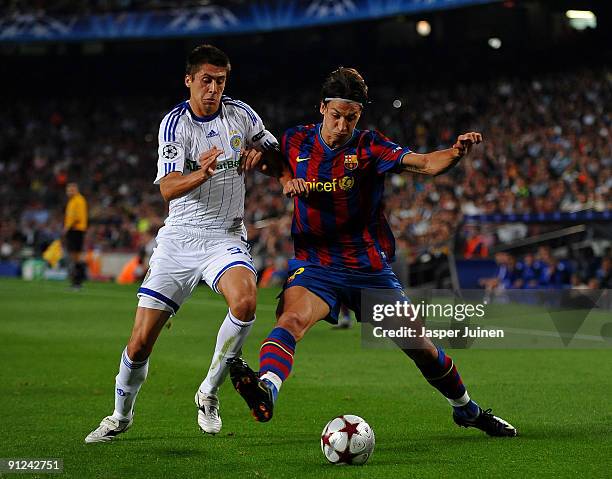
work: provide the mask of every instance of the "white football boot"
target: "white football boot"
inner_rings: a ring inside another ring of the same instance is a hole
[[[198,409],[198,425],[203,432],[211,434],[216,434],[220,432],[222,426],[222,422],[219,411],[219,401],[217,396],[213,394],[205,394],[198,390],[195,396],[195,402]]]
[[[117,419],[112,416],[106,416],[101,422],[98,428],[92,431],[85,439],[85,443],[108,442],[112,440],[116,436],[121,433],[126,432],[131,426],[133,422],[133,419],[122,421]]]

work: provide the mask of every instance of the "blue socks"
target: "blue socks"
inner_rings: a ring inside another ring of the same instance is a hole
[[[481,410],[477,403],[470,399],[466,405],[462,406],[453,406],[454,413],[458,416],[468,419],[473,419],[477,418],[480,414]]]

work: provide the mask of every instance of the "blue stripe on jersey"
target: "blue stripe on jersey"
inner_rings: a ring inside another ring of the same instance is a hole
[[[253,124],[254,125],[258,124],[257,123],[257,117],[255,113],[249,106],[244,103],[237,100],[228,100],[222,102],[226,105],[230,105],[235,106],[242,109],[247,112],[247,113]]]
[[[379,213],[382,206],[380,204],[382,200],[384,191],[384,181],[376,177],[371,195],[372,199],[371,204],[372,209],[367,228],[375,242],[378,251],[383,251],[383,248],[379,241],[380,234],[377,231],[380,225],[380,220]],[[385,258],[389,261],[393,258]]]
[[[185,102],[181,102],[173,108],[169,114],[168,114],[164,131],[164,141],[171,141],[168,139],[169,133],[169,128],[172,121],[175,115],[179,113],[179,112],[184,106]]]
[[[180,110],[180,108],[174,108],[168,115],[166,119],[165,127],[164,128],[164,141],[167,141],[168,129],[172,118],[174,114]]]
[[[176,140],[176,130],[181,116],[185,113],[187,107],[183,107],[174,117],[172,126],[170,127],[169,134],[169,139],[166,141],[171,141],[175,142]]]
[[[297,207],[299,211],[302,232],[298,233],[298,227],[295,221],[295,215],[292,227],[292,232],[301,236],[307,237],[310,233],[310,227],[308,219],[308,209],[305,202],[302,198],[298,197],[297,203]],[[314,140],[314,136],[310,133],[300,142],[299,158],[310,158]],[[307,181],[312,180],[306,176],[310,160],[307,161],[301,161],[296,163],[296,171],[295,178],[303,178]],[[286,144],[289,145],[293,136],[302,132],[297,128],[287,132],[286,140]],[[304,244],[301,245],[307,249],[309,259],[312,260],[315,250],[310,243],[308,247]],[[287,157],[287,161],[291,162],[291,159]],[[302,239],[301,243],[305,243]]]
[[[173,163],[164,163],[164,174],[167,175],[171,172],[175,172],[177,163],[175,162],[171,162]]]
[[[166,124],[166,128],[165,141],[176,141],[176,134],[175,136],[177,126],[181,115],[185,113],[186,108],[183,104],[183,106],[173,113]]]

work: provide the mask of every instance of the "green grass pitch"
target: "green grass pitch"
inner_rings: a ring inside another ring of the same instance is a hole
[[[112,413],[114,381],[121,353],[131,330],[136,287],[89,283],[81,293],[68,292],[64,283],[1,280],[0,285],[0,386],[1,424],[0,457],[64,458],[65,478],[162,478],[409,477],[610,477],[612,468],[612,355],[610,350],[464,350],[450,351],[473,398],[484,407],[489,407],[519,428],[519,438],[494,440],[475,430],[460,429],[452,423],[449,404],[425,382],[411,362],[399,351],[361,348],[358,328],[347,331],[330,330],[328,323],[319,323],[298,346],[294,374],[283,388],[272,423],[258,424],[251,418],[242,400],[226,382],[220,393],[223,431],[214,438],[198,432],[193,396],[208,367],[218,327],[227,309],[222,299],[201,286],[181,310],[171,329],[163,332],[153,353],[148,378],[138,398],[134,427],[112,443],[87,445],[82,440],[105,415]],[[377,444],[373,456],[365,467],[329,465],[319,449],[319,434],[328,420],[343,412],[363,416],[375,431]],[[258,319],[245,348],[245,358],[256,367],[259,344],[273,326],[276,290],[262,290],[259,295]]]

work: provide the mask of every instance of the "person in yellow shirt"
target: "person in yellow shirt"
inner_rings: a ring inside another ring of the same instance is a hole
[[[70,264],[69,269],[72,289],[80,289],[86,276],[86,265],[83,259],[84,238],[88,224],[87,203],[84,197],[80,194],[78,186],[75,182],[67,183],[66,190],[68,200],[65,213],[64,230],[65,243],[70,259]]]

